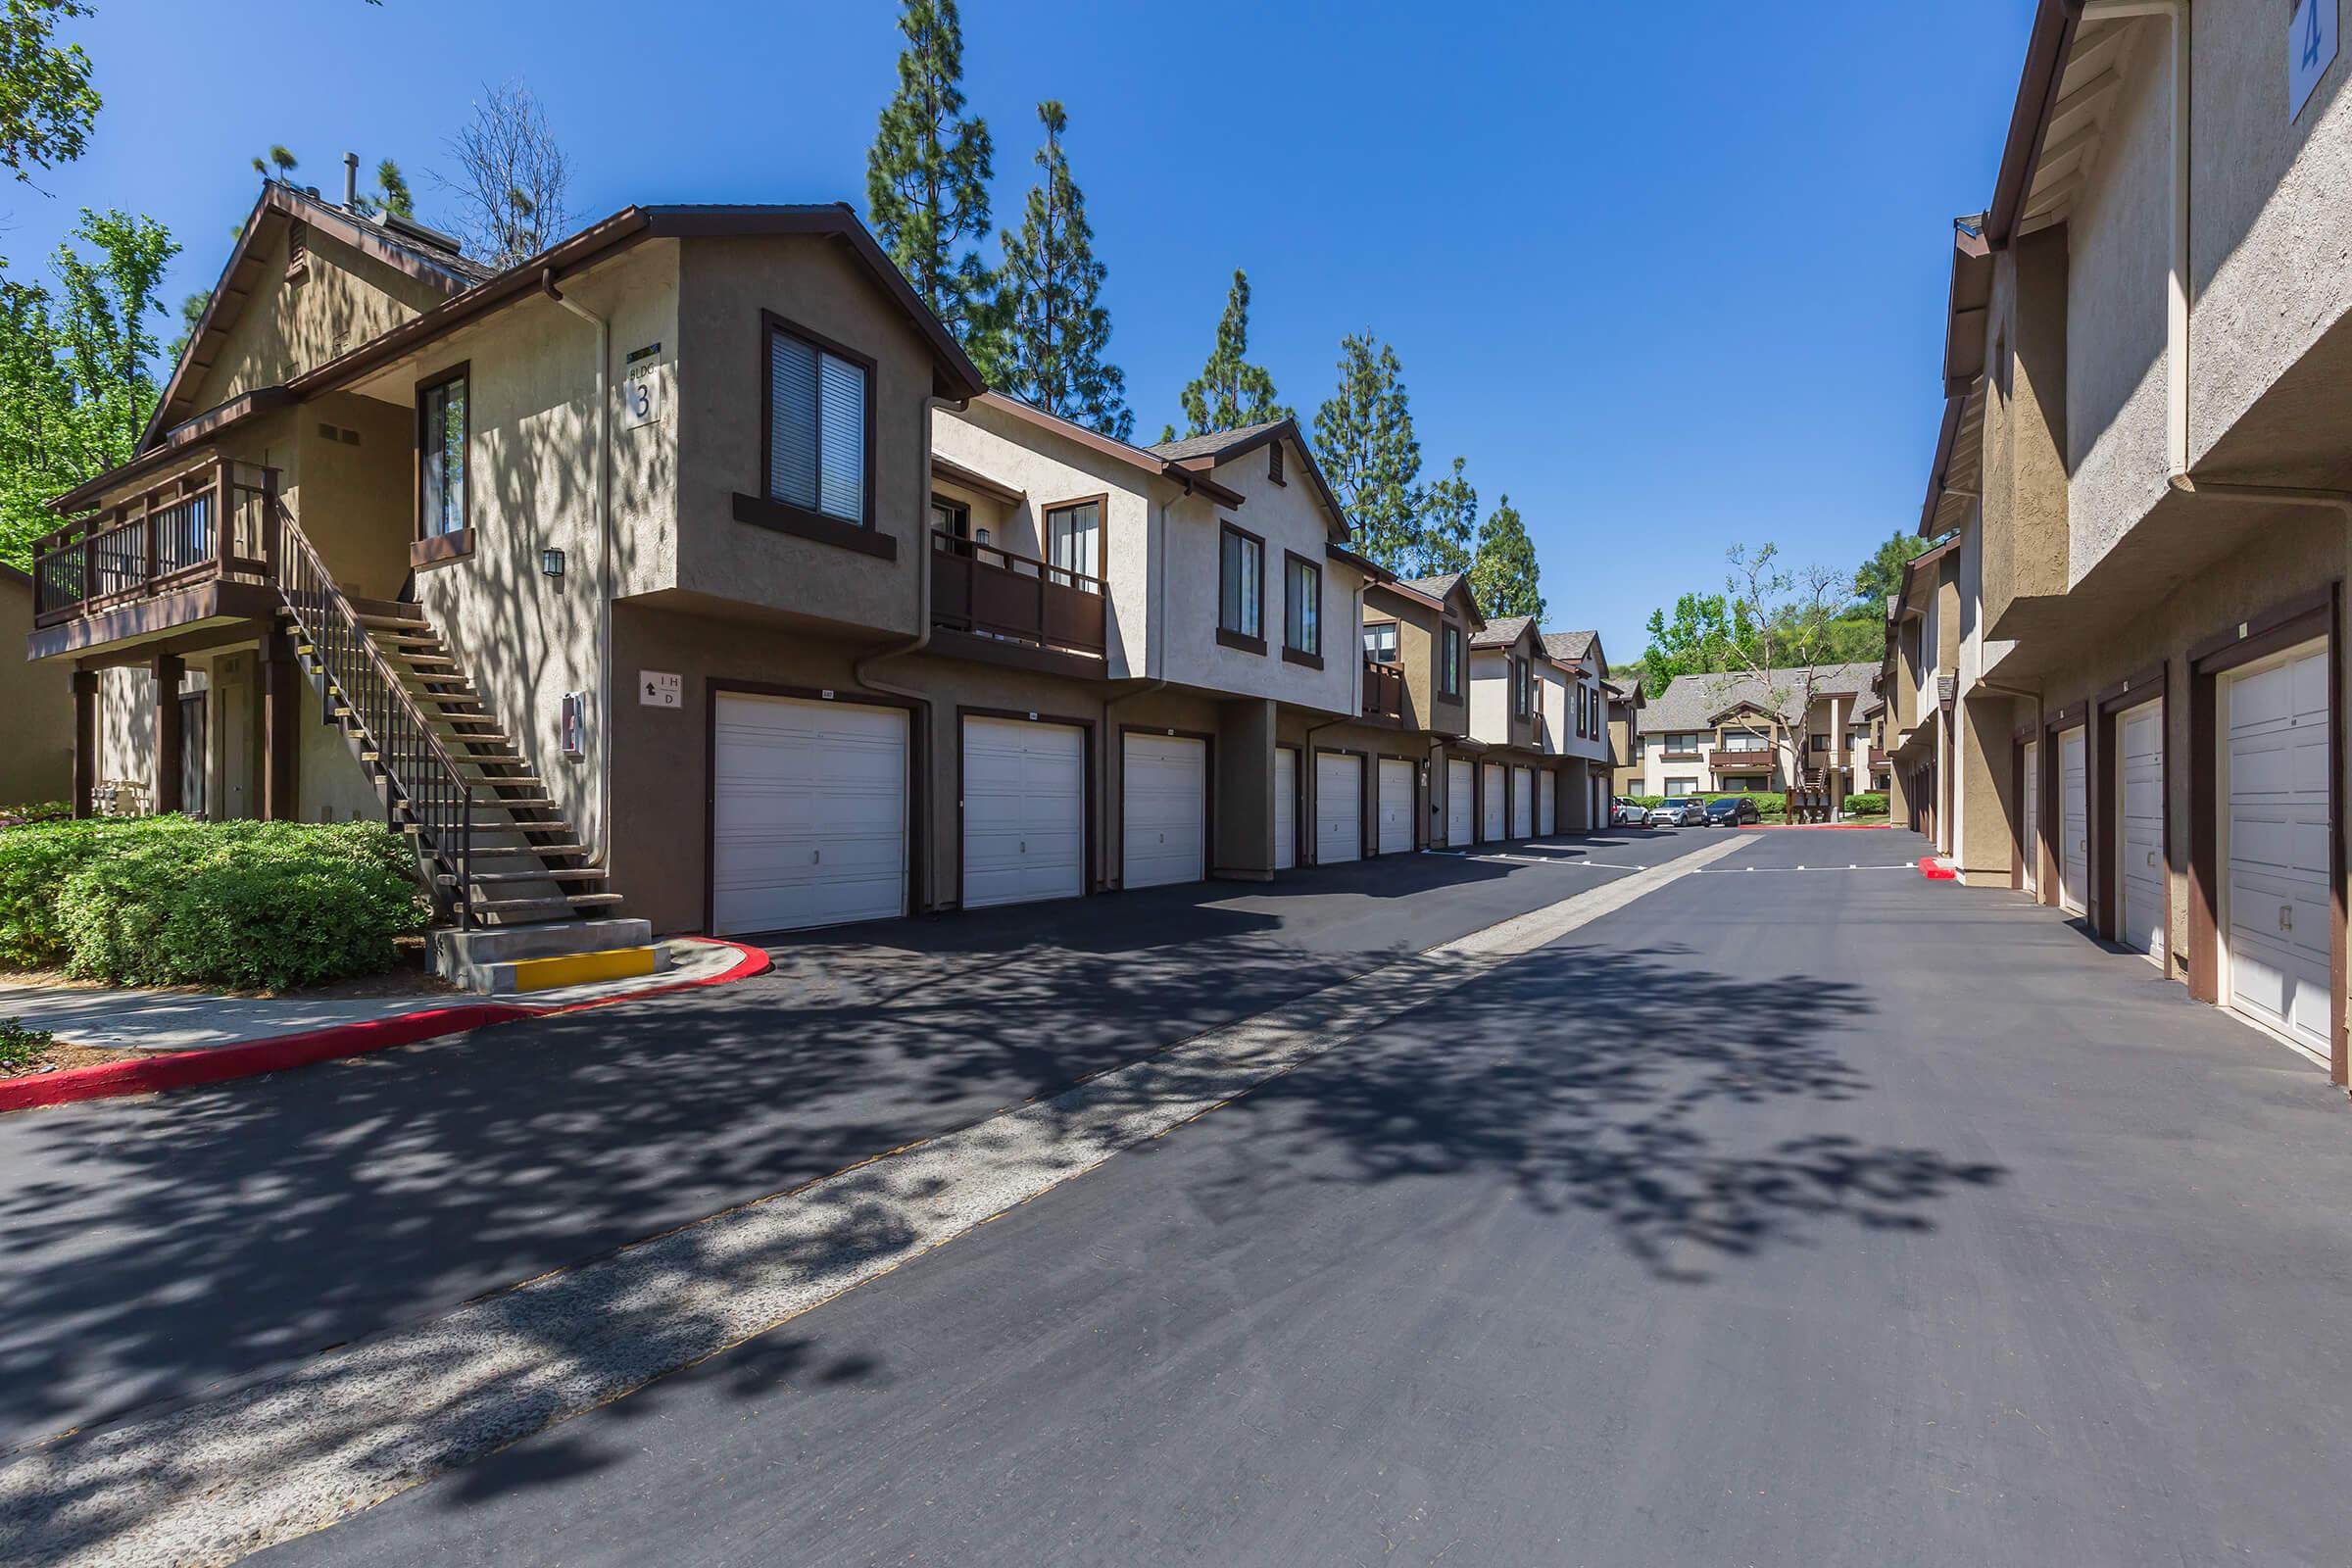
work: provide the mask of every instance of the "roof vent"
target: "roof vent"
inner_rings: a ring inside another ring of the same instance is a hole
[[[407,218],[387,213],[380,220],[386,229],[419,244],[455,256],[463,256],[462,243],[455,237]]]

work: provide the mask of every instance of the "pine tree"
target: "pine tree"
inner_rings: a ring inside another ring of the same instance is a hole
[[[1250,288],[1245,272],[1237,268],[1209,356],[1200,376],[1186,385],[1179,401],[1187,424],[1181,435],[1190,437],[1296,416],[1292,410],[1280,403],[1272,377],[1264,368],[1247,363]],[[1171,423],[1160,438],[1163,443],[1178,439],[1179,431]]]
[[[1124,372],[1102,360],[1110,334],[1109,315],[1099,299],[1107,269],[1093,256],[1091,230],[1061,144],[1067,117],[1060,102],[1048,100],[1037,111],[1048,136],[1035,160],[1045,174],[1028,196],[1021,231],[1001,233],[1004,259],[999,290],[981,343],[989,356],[979,366],[992,384],[1039,408],[1123,441],[1130,436],[1134,421],[1124,400]]]
[[[868,153],[867,187],[869,223],[882,247],[948,329],[969,348],[991,279],[972,244],[985,237],[992,221],[988,183],[993,172],[993,144],[984,120],[963,115],[962,43],[956,0],[906,0],[898,24],[907,41],[898,60],[899,86],[882,113],[876,138]]]
[[[1343,338],[1339,388],[1319,409],[1314,419],[1317,458],[1350,522],[1355,549],[1390,570],[1410,566],[1420,536],[1420,450],[1413,428],[1398,361],[1392,347],[1379,343],[1368,330]]]
[[[1457,456],[1452,462],[1450,475],[1428,484],[1420,530],[1409,564],[1412,576],[1432,576],[1469,571],[1472,564],[1471,545],[1477,525],[1478,494],[1464,476],[1465,460]]]
[[[1504,495],[1479,530],[1475,560],[1471,567],[1472,581],[1482,610],[1488,616],[1528,615],[1542,621],[1545,606],[1539,587],[1540,571],[1535,550],[1520,516]]]

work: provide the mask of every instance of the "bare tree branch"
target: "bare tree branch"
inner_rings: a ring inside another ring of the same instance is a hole
[[[485,83],[472,120],[445,144],[458,169],[454,176],[432,172],[433,183],[455,199],[459,211],[450,223],[475,259],[499,269],[511,266],[556,243],[567,233],[568,165],[534,96],[520,79],[493,87]]]
[[[1760,728],[1755,719],[1742,717],[1741,728],[1772,741],[1774,719],[1780,723],[1787,760],[1786,773],[1792,787],[1803,785],[1813,710],[1821,682],[1822,663],[1832,645],[1832,625],[1851,590],[1849,576],[1817,564],[1791,572],[1780,566],[1778,547],[1769,542],[1759,547],[1735,546],[1726,554],[1732,567],[1726,584],[1733,622],[1753,625],[1753,637],[1733,639],[1733,659],[1763,690],[1761,705],[1770,711]]]

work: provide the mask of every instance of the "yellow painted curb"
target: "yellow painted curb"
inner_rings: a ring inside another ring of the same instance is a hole
[[[514,992],[528,992],[642,976],[656,972],[656,949],[645,947],[514,960]]]

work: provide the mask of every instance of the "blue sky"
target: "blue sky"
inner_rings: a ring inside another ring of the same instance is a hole
[[[1988,201],[2034,0],[1629,5],[1107,4],[1055,0],[965,0],[967,91],[997,136],[997,223],[1017,224],[1043,97],[1066,102],[1072,166],[1088,199],[1138,430],[1154,436],[1204,355],[1234,267],[1249,270],[1254,293],[1251,350],[1303,417],[1330,392],[1341,334],[1367,326],[1397,347],[1429,469],[1462,454],[1485,506],[1506,491],[1531,524],[1553,627],[1597,626],[1617,661],[1639,654],[1647,613],[1683,590],[1720,587],[1727,546],[1774,540],[1792,563],[1848,566],[1917,516],[1939,413],[1938,357],[1950,217]],[[896,6],[888,3],[540,3],[332,0],[103,0],[69,32],[91,52],[107,106],[82,162],[0,198],[0,255],[37,266],[85,205],[149,212],[185,242],[171,297],[210,284],[256,185],[249,160],[276,141],[295,149],[306,180],[338,191],[342,151],[402,162],[428,221],[445,203],[427,178],[483,82],[520,75],[540,95],[573,162],[575,217],[597,217],[634,201],[853,201],[862,207],[864,153],[894,77]]]

